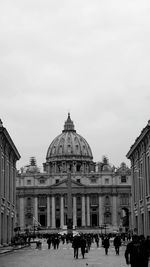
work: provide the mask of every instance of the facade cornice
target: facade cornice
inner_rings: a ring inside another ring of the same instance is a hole
[[[141,132],[141,133],[136,139],[134,143],[131,147],[129,151],[126,156],[129,160],[130,159],[133,153],[139,145],[143,140],[145,137],[150,131],[150,127],[148,124]]]
[[[1,127],[0,128],[0,134],[3,134],[5,137],[7,141],[13,150],[18,161],[21,157],[15,145],[14,144],[14,143],[11,138],[7,130],[5,129],[7,128]]]

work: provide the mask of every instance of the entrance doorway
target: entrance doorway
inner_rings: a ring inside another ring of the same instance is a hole
[[[91,221],[92,227],[98,226],[98,218],[97,214],[92,214],[91,217]]]
[[[81,218],[77,218],[77,226],[80,227],[81,227]]]
[[[56,218],[56,228],[59,228],[60,226],[60,219],[58,218]]]
[[[46,226],[46,215],[42,214],[40,214],[40,221],[39,219],[41,226]]]

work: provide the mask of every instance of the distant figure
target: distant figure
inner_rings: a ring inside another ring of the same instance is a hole
[[[126,263],[131,265],[131,267],[148,267],[148,261],[149,257],[148,252],[148,248],[144,237],[139,237],[136,235],[135,234],[132,238],[132,241],[129,243],[128,244],[126,248],[125,255]]]
[[[108,255],[108,251],[110,244],[108,235],[107,237],[106,235],[103,241],[103,245],[105,249],[105,255]]]
[[[116,255],[119,255],[119,251],[121,244],[121,239],[119,235],[116,235],[115,239],[114,237],[114,245],[116,253]]]
[[[98,249],[99,246],[99,239],[98,235],[95,236],[95,241]]]
[[[49,249],[50,249],[52,240],[51,239],[50,235],[47,240],[48,248]]]

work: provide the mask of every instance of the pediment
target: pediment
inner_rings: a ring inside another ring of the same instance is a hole
[[[64,180],[57,183],[58,184],[53,184],[52,187],[59,188],[67,188],[67,181],[68,183],[67,179],[64,179]],[[80,187],[78,188],[80,188],[84,186],[84,185],[71,179],[71,187],[74,188]]]

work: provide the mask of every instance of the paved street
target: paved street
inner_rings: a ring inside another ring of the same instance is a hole
[[[115,252],[112,246],[109,250],[109,255],[105,256],[103,247],[98,248],[93,244],[90,252],[85,255],[85,259],[82,259],[80,252],[79,255],[79,259],[73,259],[73,250],[70,244],[63,244],[65,245],[60,244],[59,250],[54,250],[53,248],[48,251],[47,246],[45,240],[42,245],[42,249],[40,250],[35,248],[34,244],[30,249],[29,247],[19,250],[11,252],[6,254],[0,255],[0,266],[3,267],[50,267],[71,267],[69,266],[76,267],[81,267],[85,266],[92,267],[126,267],[124,256],[124,247],[121,248],[120,255],[116,257]]]

